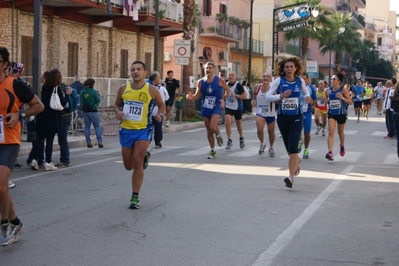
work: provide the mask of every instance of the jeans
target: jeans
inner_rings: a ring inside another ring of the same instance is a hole
[[[393,111],[389,110],[387,110],[385,115],[386,117],[386,125],[388,133],[387,135],[390,137],[393,137],[395,134],[395,130],[392,118]]]
[[[60,147],[60,162],[65,163],[70,163],[70,156],[69,145],[67,139],[68,133],[72,119],[72,114],[68,115],[66,115],[61,117],[61,124],[60,131],[58,134],[58,143]]]
[[[154,137],[155,145],[160,145],[163,138],[162,126],[163,118],[162,118],[161,122],[157,122],[154,118],[152,118],[154,130]]]
[[[42,141],[37,149],[38,151],[38,157],[36,158],[33,157],[33,148],[35,144],[35,142],[32,142],[32,148],[30,153],[29,154],[27,161],[26,161],[28,166],[30,165],[33,159],[37,159],[38,165],[40,166],[44,165],[44,141]]]
[[[83,118],[84,118],[85,128],[85,135],[86,143],[91,143],[90,134],[90,130],[91,124],[93,124],[98,143],[102,143],[102,134],[100,124],[100,120],[98,112],[82,112]]]
[[[36,141],[34,143],[33,141],[33,146],[31,152],[32,153],[28,156],[33,160],[33,159],[37,160],[40,155],[40,149],[42,146],[45,139],[46,141],[46,146],[45,148],[46,162],[51,164],[52,160],[53,145],[55,134],[56,133],[48,133],[38,132]]]
[[[394,123],[393,121],[396,133],[397,149],[397,155],[399,159],[399,121],[394,121]]]

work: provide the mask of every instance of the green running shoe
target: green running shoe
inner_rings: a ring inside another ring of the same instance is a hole
[[[140,207],[140,202],[138,196],[134,195],[131,197],[129,209],[139,209]]]
[[[144,158],[143,165],[143,170],[145,170],[148,166],[149,160],[151,155],[150,151],[147,151]]]
[[[217,153],[215,152],[217,151],[211,150],[208,156],[207,155],[207,159],[212,159],[216,158]]]

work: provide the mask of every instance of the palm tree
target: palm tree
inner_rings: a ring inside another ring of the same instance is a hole
[[[339,72],[341,71],[342,59],[342,54],[345,50],[351,57],[359,50],[359,46],[361,42],[361,35],[356,29],[351,22],[352,16],[340,13],[334,13],[331,17],[330,24],[326,27],[319,31],[320,37],[320,42],[319,44],[320,50],[323,55],[328,52],[335,51],[335,57],[334,62],[336,71]]]
[[[307,56],[309,48],[309,43],[310,39],[319,40],[320,34],[318,34],[318,31],[323,28],[330,23],[328,16],[331,14],[327,6],[320,5],[321,0],[290,0],[286,2],[286,5],[292,5],[307,2],[311,7],[315,7],[319,11],[319,15],[315,18],[311,16],[308,20],[308,26],[301,28],[292,30],[286,33],[284,37],[288,40],[300,39],[301,41],[302,62],[306,70]]]
[[[353,58],[354,60],[358,60],[359,64],[360,64],[362,73],[363,75],[367,75],[366,73],[367,69],[367,66],[371,66],[379,63],[379,59],[378,50],[377,52],[375,48],[376,48],[374,43],[367,39],[363,39],[359,44],[359,49],[354,53]]]
[[[189,59],[189,64],[183,66],[183,70],[182,83],[183,93],[188,93],[190,90],[190,82],[189,77],[193,75],[193,60],[192,58],[194,50],[194,38],[195,30],[198,25],[198,11],[194,0],[185,0],[183,6],[183,40],[191,40],[191,56]],[[183,111],[188,116],[192,116],[196,114],[195,106],[195,102],[191,101],[187,101]]]

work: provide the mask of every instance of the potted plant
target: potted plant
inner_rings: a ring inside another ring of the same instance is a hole
[[[159,17],[160,19],[164,19],[166,14],[166,10],[165,9],[161,9],[160,11],[159,9]]]
[[[208,32],[209,32],[213,33],[217,31],[216,27],[212,26],[211,26],[207,28]]]
[[[227,20],[227,14],[221,13],[217,13],[216,16],[217,20],[222,21]]]
[[[247,29],[249,28],[250,24],[249,22],[244,20],[240,20],[240,26],[241,24],[242,28]]]

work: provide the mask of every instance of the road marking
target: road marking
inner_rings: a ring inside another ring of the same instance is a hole
[[[397,154],[388,154],[385,159],[383,163],[384,164],[394,164],[398,165],[398,159],[399,159]]]
[[[375,136],[386,136],[387,134],[387,132],[385,131],[375,131],[370,135]]]
[[[183,131],[186,133],[193,133],[205,130],[205,127],[201,127],[203,128],[199,128],[187,130]]]
[[[229,151],[227,151],[227,156],[238,157],[252,157],[256,155],[258,155],[259,148],[253,147],[250,147],[246,148],[234,151],[231,154],[231,150]],[[265,150],[265,153],[267,153],[267,150]]]
[[[29,179],[34,177],[47,175],[49,174],[53,174],[56,172],[60,172],[76,168],[84,167],[90,165],[97,164],[95,163],[100,163],[108,161],[116,160],[117,159],[121,159],[121,156],[117,156],[115,157],[104,159],[94,161],[83,164],[75,165],[69,167],[61,168],[55,171],[36,171],[35,170],[36,174],[26,176],[18,178],[13,179],[13,183],[15,180],[16,182]]]
[[[329,184],[327,188],[322,191],[319,195],[304,211],[285,231],[281,233],[270,247],[261,254],[252,266],[266,266],[273,265],[273,262],[280,252],[284,250],[292,240],[299,232],[302,228],[312,217],[316,213],[326,200],[336,189],[342,181],[346,179],[347,174],[353,171],[354,165],[350,165]]]
[[[341,157],[337,151],[335,155],[334,156],[334,161],[341,162],[349,162],[353,163],[358,161],[360,157],[365,153],[363,152],[358,152],[346,151],[345,156],[343,157]]]
[[[121,147],[116,147],[118,148],[106,149],[108,148],[102,149],[97,149],[93,150],[90,152],[84,153],[80,155],[86,156],[88,155],[92,156],[107,155],[111,153],[120,152],[121,152]]]
[[[209,147],[205,147],[205,148],[198,149],[189,151],[190,152],[186,152],[178,154],[176,155],[183,156],[194,156],[192,155],[196,156],[206,154],[210,152],[210,148]]]

